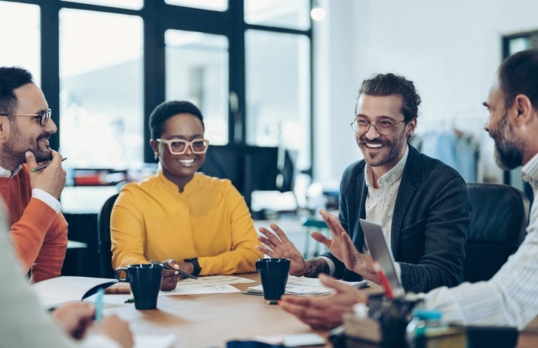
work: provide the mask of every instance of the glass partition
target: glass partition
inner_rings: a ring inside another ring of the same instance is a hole
[[[123,8],[137,10],[143,8],[143,0],[61,0],[66,1],[80,3],[88,4],[105,6]]]
[[[200,108],[204,117],[204,122],[206,130],[205,135],[212,145],[220,145],[228,143],[228,41],[225,36],[177,30],[167,30],[165,34],[166,54],[166,100],[186,100],[190,101]]]
[[[245,18],[245,22],[251,24],[306,30],[310,28],[310,4],[309,0],[245,0],[244,4]]]
[[[205,9],[219,11],[226,11],[228,7],[228,0],[165,0],[166,3],[172,5],[176,5],[195,8]]]
[[[143,67],[142,63],[143,51],[143,26],[140,17],[99,12],[65,9],[61,9],[60,14],[60,101],[61,116],[60,149],[63,156],[69,158],[69,166],[88,168],[121,168],[134,167],[142,165],[144,140],[143,133]]]
[[[279,146],[285,149],[298,151],[297,169],[310,168],[310,76],[309,41],[306,36],[252,30],[248,30],[246,34],[246,66],[247,144],[262,146]]]
[[[1,49],[0,60],[0,66],[13,66],[18,65],[30,71],[33,75],[37,85],[40,85],[41,76],[40,54],[41,56],[40,41],[40,11],[39,6],[35,5],[15,3],[0,1],[0,34],[0,45]]]

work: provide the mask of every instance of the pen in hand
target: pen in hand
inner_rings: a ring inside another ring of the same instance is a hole
[[[163,268],[170,270],[174,270],[176,275],[179,274],[186,278],[197,279],[197,277],[191,274],[186,272],[179,269],[176,269],[172,267],[168,264],[160,262],[154,260],[150,260],[151,263],[154,264],[160,264],[164,267]]]
[[[36,167],[31,170],[31,172],[36,172],[44,169],[49,166],[51,162],[44,164],[40,166]],[[64,161],[68,158],[66,157],[61,160]]]
[[[104,288],[99,288],[97,292],[97,297],[95,305],[96,308],[95,313],[95,322],[97,322],[101,321],[102,317],[103,300],[103,296],[105,291]]]

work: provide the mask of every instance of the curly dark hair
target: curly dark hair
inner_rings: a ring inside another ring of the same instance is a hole
[[[200,120],[205,131],[202,113],[195,105],[187,101],[166,101],[157,106],[150,115],[149,124],[152,139],[156,139],[160,138],[165,129],[166,121],[173,116],[183,113],[191,114]]]
[[[359,97],[363,94],[374,96],[383,96],[400,95],[402,98],[402,109],[401,111],[404,116],[404,121],[407,123],[418,116],[418,107],[421,103],[421,99],[416,90],[413,82],[401,76],[396,75],[392,73],[386,74],[379,74],[370,79],[364,80],[359,93]]]

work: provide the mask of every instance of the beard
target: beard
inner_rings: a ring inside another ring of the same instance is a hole
[[[407,142],[407,137],[399,136],[392,141],[388,139],[382,139],[378,138],[373,140],[368,140],[365,135],[362,135],[360,139],[356,142],[363,153],[364,158],[368,165],[372,167],[384,166],[385,165],[393,162],[399,157],[402,147],[406,146]],[[383,149],[388,149],[388,151],[381,151],[378,153],[367,153],[368,149],[367,144],[381,144]]]
[[[504,170],[512,170],[523,164],[523,155],[524,145],[519,142],[512,139],[512,128],[508,123],[507,113],[505,113],[497,128],[495,129],[490,129],[489,134],[493,139],[495,143],[495,159],[498,166]]]
[[[33,147],[29,147],[21,131],[14,121],[11,124],[11,133],[9,138],[2,146],[2,156],[9,158],[10,165],[14,168],[21,164],[26,163],[25,151],[31,151],[34,155],[37,163],[52,160],[52,152],[49,146],[40,144],[41,139],[50,139],[51,133],[46,132],[42,134],[37,138]]]
[[[50,133],[45,133],[41,135],[36,139],[36,146],[34,151],[33,152],[35,156],[37,162],[49,161],[52,160],[52,151],[49,146],[40,146],[40,141],[44,139],[49,139],[51,135]]]

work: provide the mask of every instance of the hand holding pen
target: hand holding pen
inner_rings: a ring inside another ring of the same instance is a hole
[[[149,261],[153,264],[161,264],[165,270],[173,270],[176,275],[178,275],[178,274],[184,277],[193,279],[197,279],[197,277],[193,275],[178,268],[175,268],[170,265],[170,263],[166,262],[167,261],[163,262],[162,263],[154,260]]]
[[[31,170],[32,173],[42,170],[49,166],[52,163],[50,162],[39,166],[32,169]],[[68,158],[66,157],[61,159],[62,162],[66,160]]]
[[[80,339],[84,337],[88,329],[92,324],[95,311],[94,306],[88,303],[82,302],[73,302],[64,304],[59,307],[52,312],[52,316],[57,323],[61,327],[75,339]]]
[[[79,340],[87,336],[89,330],[93,323],[94,316],[101,316],[102,310],[102,293],[100,301],[98,297],[95,307],[89,303],[85,302],[74,302],[63,304],[52,312],[52,316],[56,323],[68,333],[74,340]],[[123,348],[132,348],[134,345],[133,335],[129,327],[129,323],[119,318],[116,314],[101,318],[103,319],[99,321],[96,319],[93,329],[94,332],[106,336],[115,341]]]
[[[30,182],[32,189],[36,188],[45,191],[57,199],[59,198],[66,181],[66,173],[61,164],[63,159],[61,155],[55,151],[52,151],[52,160],[48,163],[46,165],[47,170],[34,170],[43,166],[37,166],[36,159],[33,153],[28,150],[25,154],[27,164],[30,171]]]
[[[161,290],[166,291],[170,291],[175,289],[179,280],[183,277],[194,279],[198,279],[196,277],[189,273],[181,269],[179,264],[175,261],[170,259],[162,262],[155,261],[153,260],[149,261],[153,264],[161,264],[163,267],[163,280],[161,286]]]

